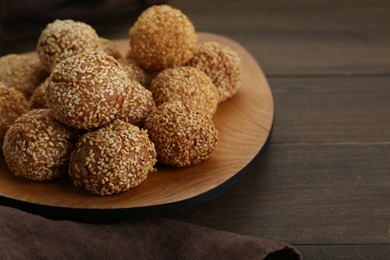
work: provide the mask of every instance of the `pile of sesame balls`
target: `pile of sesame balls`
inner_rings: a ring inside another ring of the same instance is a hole
[[[108,195],[127,191],[141,184],[151,172],[156,171],[156,162],[176,167],[186,167],[198,164],[210,157],[217,145],[218,133],[212,119],[217,110],[218,104],[233,96],[239,89],[241,82],[241,68],[239,56],[228,47],[216,42],[198,43],[195,28],[189,19],[179,10],[166,5],[156,5],[145,10],[129,31],[129,50],[124,57],[112,41],[99,37],[92,27],[84,23],[71,20],[56,20],[46,26],[39,37],[35,56],[12,54],[0,58],[0,143],[5,161],[14,175],[37,181],[46,181],[69,175],[75,186],[81,186],[93,194]]]

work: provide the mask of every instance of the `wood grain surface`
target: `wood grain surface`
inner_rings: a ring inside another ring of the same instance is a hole
[[[210,41],[217,41],[230,47],[236,51],[242,60],[243,77],[242,86],[236,95],[225,102],[221,103],[213,120],[219,132],[219,138],[217,148],[209,159],[196,166],[183,168],[176,168],[158,165],[158,171],[149,175],[146,181],[130,191],[116,195],[103,197],[92,195],[80,188],[75,188],[69,178],[43,183],[26,180],[12,175],[7,168],[3,158],[0,161],[0,196],[42,205],[70,208],[105,209],[112,209],[146,207],[183,201],[207,192],[219,186],[234,176],[248,164],[263,147],[269,135],[272,126],[274,105],[272,95],[265,77],[257,63],[246,50],[237,43],[227,38],[213,34],[201,33],[199,37],[199,42]],[[124,55],[128,49],[128,40],[115,42]]]
[[[370,77],[366,76],[344,77],[322,77],[271,77],[269,81],[275,98],[275,107],[276,115],[272,143],[333,143],[337,142],[348,143],[365,143],[369,142],[380,143],[387,143],[390,139],[390,94],[390,76],[384,76]]]
[[[359,144],[270,144],[269,148],[262,159],[246,177],[228,193],[217,199],[175,215],[176,219],[187,221],[201,225],[206,222],[218,229],[247,234],[248,235],[276,240],[286,240],[294,244],[385,244],[390,243],[389,232],[389,227],[385,225],[390,217],[390,208],[383,206],[388,203],[390,196],[388,168],[384,167],[381,162],[386,161],[390,152],[390,145],[366,145],[363,150]],[[231,206],[219,206],[230,203]]]
[[[239,3],[218,1],[197,1],[196,5],[181,1],[172,1],[187,12],[198,28],[225,35],[238,41],[251,52],[263,69],[270,83],[275,102],[275,116],[273,132],[266,154],[237,186],[219,198],[176,214],[165,216],[217,229],[292,243],[301,251],[304,259],[389,259],[390,178],[390,2],[385,0],[329,1],[284,0],[278,1],[243,1]]]

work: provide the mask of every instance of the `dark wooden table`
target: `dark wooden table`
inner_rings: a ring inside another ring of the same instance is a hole
[[[269,81],[275,99],[275,115],[273,132],[267,151],[248,175],[230,191],[217,199],[169,217],[209,227],[252,236],[285,241],[296,245],[306,259],[390,259],[390,1],[242,1],[179,1],[170,2],[190,16],[198,30],[223,34],[239,42],[250,51],[263,69]]]
[[[253,1],[248,0],[240,1],[183,1],[175,0],[168,3],[183,10],[194,23],[198,31],[205,31],[224,35],[237,41],[250,51],[263,69],[269,81],[275,99],[275,115],[273,132],[266,152],[244,179],[223,195],[213,200],[178,213],[163,216],[216,229],[291,243],[301,251],[305,259],[390,259],[390,2],[385,0],[355,1]],[[114,22],[96,24],[99,33],[110,38],[127,38],[127,29],[133,18],[124,18]],[[36,43],[27,41],[22,44],[5,44],[1,54],[30,48]]]

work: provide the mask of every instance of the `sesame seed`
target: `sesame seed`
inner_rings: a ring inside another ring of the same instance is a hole
[[[24,97],[23,93],[16,89],[5,86],[4,84],[0,82],[0,113],[1,111],[0,118],[0,147],[2,146],[5,133],[8,129],[14,122],[19,116],[27,112],[29,108],[29,104],[25,97]]]
[[[220,96],[219,102],[222,102],[236,94],[241,85],[242,72],[241,69],[241,61],[237,53],[228,47],[216,42],[205,42],[198,45],[194,54],[193,58],[189,61],[187,65],[197,68],[206,73],[218,89]]]
[[[3,152],[5,160],[9,168],[15,175],[34,180],[41,181],[50,180],[63,176],[68,166],[70,154],[73,149],[73,141],[76,135],[75,131],[55,120],[52,116],[50,110],[46,109],[36,109],[26,113],[19,117],[9,129],[4,137]],[[52,145],[47,145],[47,139],[53,140]],[[28,136],[27,133],[33,133]]]
[[[182,65],[192,58],[195,48],[197,39],[194,27],[189,19],[179,10],[166,5],[157,5],[149,8],[142,13],[129,31],[131,54],[145,69],[152,71],[157,71],[165,68]]]
[[[150,139],[155,145],[158,161],[172,166],[181,167],[195,165],[208,158],[215,149],[218,138],[218,132],[209,116],[203,112],[180,101],[166,102],[156,108],[147,118],[144,126],[148,133]],[[180,131],[180,135],[176,134]]]
[[[90,129],[102,126],[113,120],[118,112],[121,108],[126,95],[125,90],[121,87],[127,80],[126,74],[117,64],[116,60],[112,57],[101,52],[84,52],[84,53],[71,57],[59,63],[53,70],[51,75],[49,84],[46,90],[46,96],[47,104],[52,111],[55,118],[64,123],[70,126],[81,129]],[[78,80],[84,76],[86,81]],[[79,71],[87,71],[84,73]]]
[[[125,88],[127,95],[124,101],[123,105],[121,109],[116,116],[116,118],[132,124],[138,126],[142,126],[146,118],[155,107],[155,103],[153,99],[151,91],[143,87],[141,84],[134,80],[128,80]]]
[[[97,51],[100,47],[100,40],[94,29],[90,26],[84,23],[71,20],[58,20],[58,19],[53,22],[48,24],[39,37],[37,47],[37,52],[41,62],[47,71],[51,71],[59,62],[69,57],[88,51]]]
[[[0,76],[1,82],[5,85],[10,88],[14,88],[22,92],[27,99],[31,96],[35,89],[41,82],[45,80],[48,75],[44,68],[41,64],[37,56],[28,56],[16,54],[9,54],[0,58]]]
[[[151,90],[157,106],[165,102],[178,101],[182,101],[198,109],[203,111],[211,116],[215,113],[218,105],[219,95],[218,91],[208,76],[203,72],[195,68],[189,67],[178,67],[166,69],[159,73],[152,82],[150,90]]]
[[[109,195],[126,191],[141,184],[146,178],[148,173],[154,171],[154,166],[156,162],[156,151],[145,130],[142,130],[135,126],[120,120],[116,120],[106,126],[95,131],[89,132],[83,135],[76,144],[75,152],[72,153],[68,175],[74,180],[78,179],[77,174],[74,170],[76,167],[87,174],[82,176],[83,180],[88,180],[88,183],[94,183],[97,185],[84,185],[86,182],[80,184],[91,193],[102,195]],[[129,171],[134,173],[134,178],[128,178]]]

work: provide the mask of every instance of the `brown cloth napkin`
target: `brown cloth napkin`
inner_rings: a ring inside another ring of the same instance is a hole
[[[0,251],[1,259],[301,259],[299,252],[293,247],[288,244],[253,238],[232,233],[214,230],[190,224],[157,217],[149,217],[109,223],[81,223],[64,220],[53,220],[21,211],[17,209],[0,206]]]

